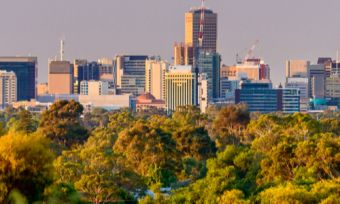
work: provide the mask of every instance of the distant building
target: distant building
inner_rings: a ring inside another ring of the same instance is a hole
[[[319,58],[318,59],[318,60],[317,64],[319,65],[323,65],[325,70],[325,77],[330,77],[332,70],[332,58],[328,57],[321,57]]]
[[[309,82],[309,98],[324,98],[325,96],[325,66],[322,64],[318,64],[316,65],[310,65],[308,70]]]
[[[205,73],[203,73],[199,75],[198,80],[198,101],[201,113],[206,113],[206,111],[208,107],[209,103],[208,102],[208,85],[207,74]],[[211,104],[211,99],[210,102]]]
[[[165,75],[166,86],[165,91],[166,89],[166,96],[165,98],[167,111],[170,112],[175,111],[178,106],[197,105],[197,83],[196,74],[192,72],[192,66],[172,66],[169,70]]]
[[[235,91],[235,104],[242,103],[247,104],[249,112],[256,112],[267,113],[281,111],[287,113],[300,112],[299,105],[299,93],[298,89],[281,89],[283,88],[276,89],[272,88],[272,85],[270,81],[266,81],[262,80],[263,81],[243,81],[241,84],[241,88]]]
[[[2,109],[3,109],[9,105],[17,101],[17,78],[14,72],[13,71],[9,72],[5,71],[0,71],[0,105]]]
[[[270,80],[270,66],[260,59],[249,59],[244,62],[231,66],[222,66],[221,71],[221,77],[226,77],[230,80],[239,80],[243,79],[254,80]]]
[[[202,48],[203,50],[207,50],[215,52],[217,51],[217,14],[212,11],[213,10],[205,9],[204,12],[204,17],[205,17],[204,21],[203,44]],[[191,46],[195,49],[199,47],[199,30],[201,13],[201,9],[191,9],[190,11],[185,13],[185,45]],[[194,55],[197,55],[198,52],[194,50]]]
[[[294,88],[299,90],[300,94],[300,110],[303,111],[307,111],[309,108],[309,79],[306,77],[302,78],[302,77],[294,77],[290,78],[286,78],[286,88]]]
[[[220,76],[221,58],[220,54],[214,52],[208,51],[200,51],[198,56],[198,60],[197,64],[199,71],[200,74],[206,73],[207,87],[207,100],[211,100],[220,97]]]
[[[288,60],[286,63],[286,78],[296,78],[294,77],[301,78],[307,78],[308,76],[308,67],[310,66],[310,62],[306,60]]]
[[[66,61],[50,61],[49,63],[48,84],[48,90],[49,94],[72,94],[73,92],[73,66],[70,62]]]
[[[145,65],[145,92],[151,94],[157,99],[165,100],[165,74],[168,69],[169,64],[166,61],[158,59],[149,59],[151,60],[146,60]]]
[[[120,91],[120,92],[124,94],[128,94],[139,95],[145,92],[145,63],[148,58],[148,56],[140,55],[121,55],[123,56],[118,56],[116,57],[115,66],[115,80],[117,87]]]
[[[106,81],[96,81],[90,80],[92,81],[81,81],[80,84],[80,95],[96,96],[103,95],[109,95],[109,83]]]
[[[37,57],[0,57],[0,70],[9,71],[7,72],[13,71],[15,74],[17,78],[17,99],[18,101],[35,99],[36,95],[36,87],[38,72],[38,66],[37,68],[38,62]]]
[[[37,85],[37,96],[41,95],[45,95],[48,94],[48,83],[41,83]]]
[[[149,93],[145,93],[137,97],[136,104],[136,111],[139,112],[143,112],[151,110],[165,110],[165,101],[156,99],[153,95]]]
[[[325,92],[326,97],[331,99],[340,98],[340,77],[338,76],[331,76],[326,78]]]
[[[75,60],[74,63],[74,92],[75,94],[79,94],[80,90],[80,82],[84,80],[88,81],[93,80],[97,81],[100,80],[100,67],[101,65],[96,62],[87,62],[87,60]]]
[[[194,51],[193,46],[191,45],[186,45],[183,43],[175,43],[174,46],[174,65],[193,65]]]
[[[98,60],[99,68],[99,75],[100,79],[103,75],[111,75],[113,80],[114,68],[114,66],[113,59],[107,58],[102,58]]]

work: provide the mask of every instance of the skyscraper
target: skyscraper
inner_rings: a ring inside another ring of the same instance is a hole
[[[37,66],[38,64],[37,57],[0,57],[0,70],[10,71],[14,72],[17,78],[17,99],[18,101],[35,99],[36,95],[36,87],[38,70]]]
[[[100,64],[99,64],[96,62],[87,62],[87,60],[75,60],[74,63],[74,93],[76,93],[78,94],[80,90],[79,85],[81,81],[85,80],[89,81],[90,80],[94,80],[96,81],[100,79]]]
[[[10,104],[17,101],[17,78],[14,72],[13,71],[9,72],[5,71],[0,71],[0,104],[1,108],[4,108]]]
[[[163,60],[157,59],[149,59],[151,60],[146,60],[145,67],[145,92],[151,94],[157,99],[165,100],[165,74],[169,66],[167,62]]]
[[[214,11],[208,9],[204,9],[204,20],[203,24],[204,28],[203,33],[203,41],[201,49],[208,50],[215,52],[217,51],[217,14],[213,12]],[[191,9],[190,11],[185,13],[185,45],[194,47],[194,49],[198,48],[199,46],[199,37],[200,25],[201,9]],[[196,50],[194,53],[198,54],[197,53]]]
[[[167,111],[170,112],[176,110],[176,108],[180,106],[193,105],[197,105],[197,81],[196,74],[192,72],[192,66],[174,66],[169,68],[169,71],[165,74],[166,92],[166,96],[165,98]]]
[[[66,61],[50,61],[49,64],[48,84],[48,88],[49,94],[72,94],[73,92],[73,76],[74,72],[73,70],[73,66],[70,62]]]
[[[145,92],[145,62],[148,58],[148,56],[142,55],[121,55],[123,56],[118,56],[116,57],[115,68],[115,81],[117,86],[117,90],[118,88],[122,94],[126,93],[130,94],[139,95]]]
[[[207,86],[207,93],[208,101],[211,101],[212,99],[219,98],[220,96],[220,75],[221,57],[218,53],[210,51],[206,51],[202,50],[199,52],[197,65],[198,67],[200,75],[201,74],[205,73],[206,74]]]

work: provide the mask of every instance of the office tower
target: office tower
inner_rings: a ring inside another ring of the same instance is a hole
[[[282,93],[282,112],[287,113],[291,113],[300,112],[300,93],[298,89],[290,88],[281,88],[279,93]]]
[[[48,94],[48,83],[41,83],[37,85],[37,96],[39,96]]]
[[[84,80],[80,82],[80,95],[96,96],[103,95],[108,95],[109,93],[109,83],[106,81],[92,81],[94,80],[88,81]]]
[[[305,60],[290,60],[286,61],[286,78],[298,77],[303,78],[308,77],[308,68],[310,64],[310,62]]]
[[[235,94],[235,104],[242,103],[247,104],[249,112],[256,112],[267,113],[281,111],[287,113],[298,112],[300,111],[299,106],[300,108],[299,99],[299,89],[281,89],[283,88],[276,89],[272,88],[272,83],[268,80],[255,81],[251,81],[247,80],[248,81],[241,81],[241,89],[236,89]]]
[[[49,94],[72,94],[73,92],[73,75],[74,71],[73,70],[73,66],[70,62],[66,61],[50,61],[49,64],[48,85],[48,90]]]
[[[209,51],[205,51],[201,50],[199,53],[198,57],[197,64],[199,71],[200,74],[205,73],[206,75],[208,96],[207,94],[207,100],[210,101],[213,99],[219,98],[220,96],[220,75],[221,57],[218,53]]]
[[[202,49],[205,50],[209,50],[215,52],[217,51],[217,14],[213,12],[214,11],[208,9],[204,9],[204,20],[203,25],[204,27]],[[191,46],[195,49],[199,47],[199,40],[201,9],[191,9],[190,11],[185,13],[185,45],[187,45]],[[194,53],[198,53],[195,50]]]
[[[320,65],[324,65],[325,73],[325,77],[330,77],[332,69],[332,58],[326,57],[321,57],[317,59],[319,60],[318,61],[317,64]]]
[[[192,72],[192,66],[177,66],[179,65],[170,67],[169,71],[165,74],[166,88],[166,96],[165,98],[167,111],[170,112],[174,111],[177,107],[181,106],[192,105],[197,105],[197,83],[196,74]]]
[[[98,60],[99,68],[99,76],[100,80],[111,81],[111,82],[114,86],[114,63],[113,59],[107,58],[102,58]]]
[[[98,81],[100,78],[100,70],[99,72],[100,66],[101,65],[96,62],[87,62],[87,60],[75,60],[74,63],[74,93],[77,94],[78,94],[80,90],[79,85],[81,81],[85,80],[89,81],[90,80],[94,80]]]
[[[183,43],[175,43],[174,46],[174,65],[193,65],[193,61],[194,53],[193,46],[191,45],[186,45]]]
[[[325,96],[325,66],[322,64],[318,64],[316,65],[310,65],[308,70],[309,82],[309,98],[324,98]]]
[[[234,98],[235,96],[235,90],[239,88],[239,85],[240,81],[238,80],[228,80],[230,79],[223,77],[225,78],[221,78],[220,83],[220,97],[225,99],[230,98]]]
[[[169,66],[167,62],[159,59],[153,58],[154,59],[146,60],[145,65],[145,92],[151,94],[157,99],[165,100],[165,74]]]
[[[236,65],[235,69],[236,71],[236,79],[239,80],[245,78],[251,80],[269,80],[270,78],[270,67],[269,65],[264,63],[265,62],[260,59],[257,58],[253,59],[248,59],[245,61]]]
[[[286,88],[295,88],[299,90],[300,94],[300,110],[303,111],[307,111],[309,106],[309,79],[306,77],[293,77],[291,78],[287,78],[286,81]]]
[[[118,56],[116,57],[115,66],[115,80],[117,87],[120,91],[120,93],[124,94],[125,93],[130,94],[139,95],[145,92],[145,63],[148,58],[148,56],[142,55],[121,55],[123,56]]]
[[[326,80],[325,89],[325,93],[326,97],[332,99],[336,99],[340,98],[340,77],[335,75],[333,76],[327,77]]]
[[[1,70],[3,71],[0,71],[0,105],[3,110],[6,106],[7,106],[17,101],[17,78],[14,72],[12,71],[9,72],[5,71]]]
[[[0,70],[10,71],[14,72],[17,78],[17,99],[18,101],[35,99],[36,95],[36,86],[38,70],[37,65],[38,64],[37,57],[0,57]]]

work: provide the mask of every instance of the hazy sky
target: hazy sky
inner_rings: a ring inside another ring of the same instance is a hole
[[[184,41],[184,13],[192,7],[201,5],[199,0],[0,0],[0,55],[4,56],[15,55],[27,55],[38,56],[39,64],[39,82],[47,81],[47,64],[48,58],[57,55],[59,48],[59,40],[64,35],[66,39],[65,55],[67,59],[82,58],[93,60],[103,56],[112,57],[118,54],[138,54],[159,55],[166,59],[171,60],[173,51],[172,46],[174,41]],[[315,63],[318,56],[330,56],[334,58],[336,51],[340,46],[340,0],[207,0],[207,6],[218,13],[218,50],[222,55],[223,63],[230,65],[235,63],[236,52],[243,56],[248,48],[258,39],[260,43],[254,54],[261,57],[272,66],[271,76],[275,84],[284,80],[284,68],[286,59],[308,59]]]

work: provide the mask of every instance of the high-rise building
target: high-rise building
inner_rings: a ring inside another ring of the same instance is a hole
[[[191,45],[186,45],[183,43],[175,43],[174,46],[174,65],[193,65],[193,61],[194,53],[193,46]]]
[[[38,71],[37,65],[38,65],[37,57],[0,57],[0,70],[10,71],[14,72],[17,78],[17,100],[19,101],[35,99],[36,95],[36,87]]]
[[[310,64],[310,62],[305,60],[289,60],[287,61],[286,62],[286,78],[294,78],[292,77],[307,78],[308,76],[308,68]]]
[[[309,98],[324,98],[325,96],[325,66],[322,64],[318,64],[316,65],[310,65],[308,70],[309,82]]]
[[[166,61],[154,58],[155,59],[146,60],[145,65],[145,92],[148,93],[152,94],[156,99],[164,100],[165,98],[165,74],[168,69],[169,64]]]
[[[219,98],[220,96],[220,73],[221,61],[221,57],[218,53],[210,51],[206,51],[202,50],[199,52],[197,64],[199,71],[200,74],[206,73],[207,87],[207,100],[210,101],[213,99]]]
[[[328,57],[321,57],[319,58],[318,59],[318,60],[317,64],[320,65],[324,65],[325,73],[325,77],[330,77],[332,69],[332,58]]]
[[[113,79],[113,75],[114,71],[113,73],[114,66],[113,59],[107,58],[100,58],[102,59],[98,59],[99,69],[99,76],[102,77],[104,75],[111,75]]]
[[[66,61],[50,61],[49,64],[48,85],[48,90],[49,94],[72,94],[73,92],[73,75],[74,71],[73,70],[73,66],[70,62]]]
[[[280,88],[276,89],[272,88],[272,83],[268,80],[263,80],[259,81],[241,81],[241,89],[236,89],[235,94],[235,104],[242,103],[247,104],[249,112],[256,112],[267,113],[281,111],[287,113],[299,112],[300,111],[299,89],[284,89]]]
[[[176,108],[180,106],[193,105],[197,105],[197,81],[196,74],[192,72],[192,66],[172,66],[169,70],[165,75],[166,87],[166,96],[165,98],[167,111],[170,112],[176,110]]]
[[[9,72],[5,71],[0,71],[0,105],[2,109],[11,104],[17,101],[17,78],[14,72],[13,71]]]
[[[204,27],[202,47],[201,48],[205,50],[209,50],[215,52],[217,51],[217,14],[213,12],[214,11],[208,9],[204,9],[204,21],[203,23]],[[191,9],[190,11],[185,13],[185,45],[191,46],[195,49],[199,47],[199,37],[201,13],[202,9]],[[195,55],[197,54],[196,50],[195,52],[194,50]]]
[[[118,88],[122,94],[126,93],[130,94],[139,95],[145,92],[145,63],[148,58],[148,56],[142,55],[121,55],[123,56],[118,56],[116,57],[115,66],[115,81],[117,86],[117,90]]]

